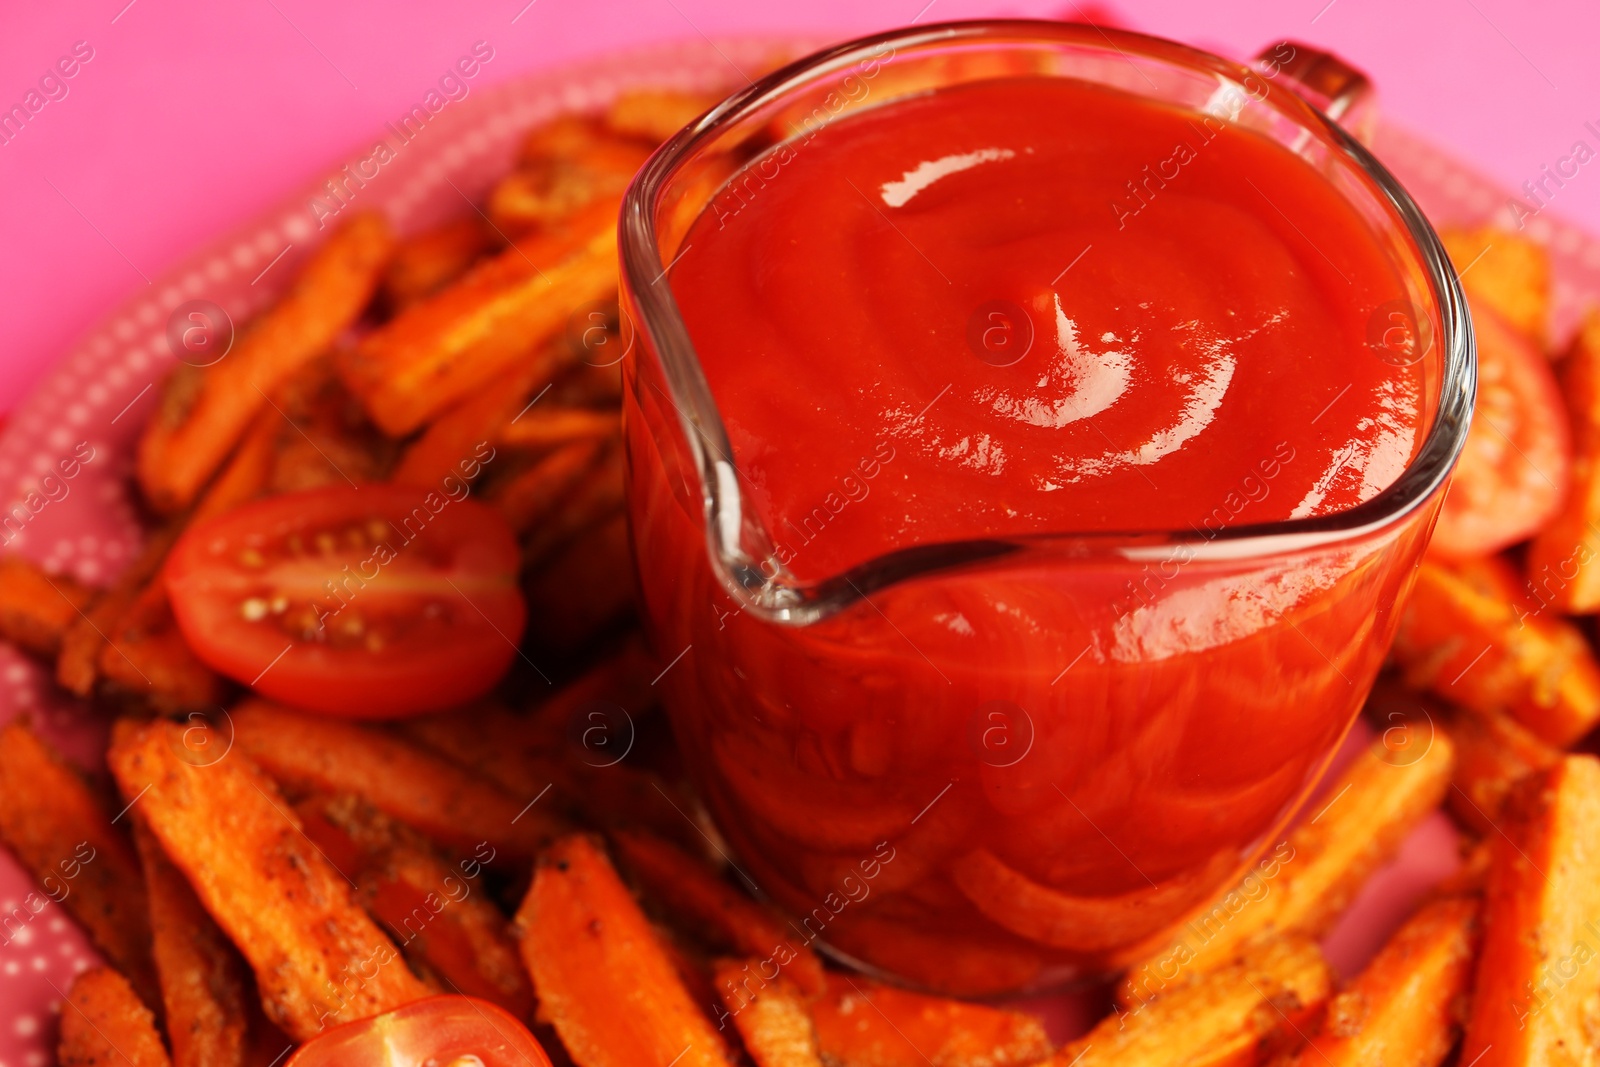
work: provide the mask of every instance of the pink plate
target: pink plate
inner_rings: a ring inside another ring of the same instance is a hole
[[[730,88],[721,73],[731,66],[765,68],[780,56],[805,54],[818,42],[764,39],[690,43],[639,50],[514,81],[446,107],[409,141],[391,127],[377,132],[322,182],[309,187],[169,271],[82,337],[0,432],[0,499],[6,500],[0,543],[49,569],[96,585],[111,581],[139,548],[140,532],[129,487],[134,441],[155,403],[156,385],[176,361],[166,339],[169,319],[187,301],[210,300],[239,324],[272,299],[321,237],[321,226],[349,206],[383,209],[400,232],[414,232],[462,211],[510,167],[522,130],[559,112],[600,108],[626,87],[647,86],[707,91]],[[97,961],[95,953],[61,908],[35,895],[30,878],[0,850],[0,1067],[39,1067],[52,1060],[60,998],[74,974]],[[1456,864],[1454,829],[1436,815],[1410,839],[1397,862],[1374,880],[1327,943],[1331,960],[1346,973],[1359,966],[1401,919],[1412,903]],[[1506,222],[1506,192],[1416,137],[1392,126],[1380,125],[1374,148],[1438,224]],[[103,775],[104,724],[53,687],[49,674],[11,647],[0,646],[0,723],[25,712],[71,758]],[[1554,336],[1565,337],[1587,304],[1600,302],[1600,240],[1542,213],[1526,231],[1550,250],[1555,270]],[[1059,998],[1046,1005],[1056,1038],[1068,1036],[1087,1020],[1085,1001]],[[76,453],[83,462],[74,478],[45,478]],[[1346,753],[1369,736],[1360,726]]]

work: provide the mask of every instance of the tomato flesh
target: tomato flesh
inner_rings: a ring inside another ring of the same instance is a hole
[[[1562,505],[1570,478],[1571,438],[1568,417],[1549,362],[1536,346],[1493,312],[1475,303],[1471,307],[1478,349],[1478,393],[1472,424],[1430,544],[1430,551],[1444,558],[1463,559],[1486,556],[1528,538],[1546,525]]]
[[[440,995],[419,1000],[378,1016],[341,1025],[303,1045],[287,1062],[286,1067],[497,1067],[551,1067],[549,1058],[524,1025],[508,1012],[486,1001],[458,995]]]
[[[165,580],[177,624],[198,657],[218,672],[251,686],[263,695],[308,709],[355,717],[395,717],[435,710],[478,697],[495,685],[515,657],[527,614],[517,580],[519,553],[513,533],[497,512],[481,503],[415,488],[385,485],[323,488],[256,501],[191,527],[175,545],[165,567]]]

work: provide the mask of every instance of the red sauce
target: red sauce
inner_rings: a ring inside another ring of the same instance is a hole
[[[960,540],[1063,532],[1192,530],[1207,538],[1226,528],[1336,511],[1373,497],[1400,475],[1421,442],[1430,365],[1373,349],[1368,331],[1405,293],[1371,225],[1307,162],[1242,126],[1067,79],[1014,78],[949,89],[842,118],[748,166],[694,223],[670,281],[730,437],[748,505],[774,537],[773,569],[816,581],[900,548]],[[914,982],[963,993],[994,993],[1048,983],[1137,957],[1247,862],[1307,790],[1352,720],[1392,632],[1391,605],[1421,542],[1427,514],[1386,539],[1264,560],[1204,561],[1182,547],[1131,558],[1084,556],[1047,544],[988,564],[898,583],[809,628],[780,627],[740,611],[711,573],[700,511],[654,359],[645,355],[627,397],[633,527],[648,618],[665,658],[687,650],[661,682],[684,750],[745,870],[820,941]]]

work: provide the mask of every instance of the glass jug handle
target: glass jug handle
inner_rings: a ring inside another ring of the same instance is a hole
[[[1332,54],[1297,42],[1285,40],[1269,46],[1258,53],[1253,62],[1254,68],[1269,79],[1282,79],[1301,96],[1364,143],[1369,143],[1376,118],[1375,95],[1370,79],[1363,73]]]

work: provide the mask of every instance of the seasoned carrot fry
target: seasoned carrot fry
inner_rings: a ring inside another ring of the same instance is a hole
[[[538,646],[564,656],[575,654],[633,609],[637,599],[626,515],[620,511],[575,538],[524,584],[530,611],[526,633]]]
[[[1600,993],[1600,968],[1593,964],[1600,941],[1600,848],[1600,762],[1590,755],[1569,755],[1554,767],[1527,780],[1508,803],[1503,837],[1496,840],[1485,906],[1483,948],[1478,961],[1473,1007],[1462,1049],[1461,1062],[1487,1066],[1584,1062],[1593,1046],[1593,1010]]]
[[[172,612],[164,583],[158,575],[138,593],[130,606],[106,633],[107,640],[100,651],[97,674],[112,690],[148,700],[156,708],[165,712],[213,709],[219,705],[227,688],[223,680],[196,657],[179,630]]]
[[[1419,566],[1413,591],[1405,603],[1392,653],[1408,684],[1474,710],[1507,712],[1548,743],[1564,748],[1582,736],[1600,719],[1600,668],[1584,636],[1571,623],[1535,609],[1504,562],[1486,559],[1454,567],[1428,559]]]
[[[399,449],[395,443],[381,434],[366,418],[363,409],[334,374],[331,359],[320,358],[310,362],[286,382],[275,403],[280,425],[266,492],[285,493],[331,485],[365,484],[386,479]]]
[[[915,993],[852,976],[829,973],[826,992],[811,1006],[818,1040],[825,1062],[878,1067],[917,1067],[931,1063],[935,1067],[956,1067],[967,1064],[1031,1064],[1048,1057],[1052,1047],[1041,1023],[1033,1017],[1020,1012]]]
[[[160,984],[165,1021],[175,1067],[240,1067],[244,1063],[248,1022],[245,968],[239,954],[201,904],[190,885],[149,834],[135,808],[134,836],[149,897],[152,952]]]
[[[338,370],[351,391],[359,397],[374,422],[391,436],[403,436],[529,357],[544,361],[550,373],[574,357],[568,347],[545,344],[563,330],[572,309],[602,297],[616,287],[616,198],[609,198],[584,209],[565,224],[523,240],[431,298],[411,306],[338,357]]]
[[[485,842],[512,858],[527,859],[563,828],[561,822],[536,801],[543,784],[522,783],[527,796],[515,795],[387,733],[345,721],[300,713],[252,698],[232,711],[236,746],[290,791],[354,794],[388,815],[441,842],[469,853]]]
[[[541,159],[525,159],[523,165],[496,184],[488,198],[487,213],[494,226],[503,233],[517,235],[535,228],[556,225],[599,199],[613,200],[626,190],[634,175],[650,155],[649,147],[601,133],[591,141],[575,146],[562,154]]]
[[[170,515],[191,504],[280,384],[307,361],[327,350],[368,304],[394,241],[381,214],[360,214],[334,232],[309,261],[279,303],[255,319],[239,336],[223,360],[203,369],[182,367],[169,383],[160,407],[146,428],[138,449],[138,477],[146,496],[157,510]]]
[[[68,576],[49,576],[41,569],[19,557],[0,557],[0,637],[37,656],[53,659],[59,652],[65,634],[93,598],[93,592]]]
[[[120,720],[107,759],[125,796],[136,799],[153,837],[193,887],[202,904],[250,961],[269,1019],[295,1039],[307,1040],[327,1026],[369,1017],[428,994],[428,988],[405,967],[394,944],[353,901],[348,881],[314,846],[272,781],[237,750],[205,764],[194,762],[194,746],[180,723],[158,721],[142,724]]]
[[[1571,352],[1560,366],[1560,388],[1572,417],[1573,455],[1570,487],[1562,509],[1551,523],[1535,535],[1527,553],[1527,569],[1534,596],[1552,611],[1567,614],[1588,614],[1600,610],[1600,311],[1591,311]]]
[[[759,986],[753,990],[748,988],[753,971],[759,975],[762,960],[718,960],[714,967],[715,984],[724,1006],[722,1024],[730,1017],[756,1067],[824,1067],[816,1031],[806,999],[793,984],[779,975],[768,981],[757,979]]]
[[[663,142],[718,102],[719,98],[710,94],[645,89],[624,92],[612,104],[606,113],[606,123],[613,132],[654,144]]]
[[[111,968],[97,967],[84,972],[74,980],[61,1012],[61,1029],[58,1053],[59,1067],[170,1067],[171,1061],[156,1029],[152,1012],[141,1001],[124,977]]]
[[[653,930],[596,842],[581,834],[563,838],[540,856],[532,885],[518,915],[523,956],[532,975],[542,1014],[551,1022],[573,1060],[582,1067],[724,1067],[733,1062],[731,1052],[691,998]]]
[[[603,439],[614,436],[620,431],[617,411],[552,407],[535,408],[516,423],[501,427],[496,435],[497,443],[513,449],[540,450],[564,445],[575,441]]]
[[[624,453],[622,448],[613,445],[547,519],[535,525],[523,544],[526,565],[531,571],[544,564],[571,540],[621,509],[624,504]]]
[[[1289,1044],[1323,1007],[1332,991],[1331,972],[1314,943],[1289,936],[1265,941],[1235,963],[1172,990],[1134,1012],[1108,1016],[1088,1034],[1062,1048],[1048,1061],[1051,1067],[1219,1067],[1269,1062],[1273,1047]]]
[[[439,415],[405,451],[392,478],[397,483],[435,488],[446,475],[463,476],[463,460],[484,462],[495,453],[491,442],[528,403],[528,394],[550,374],[549,361],[533,360],[513,367],[482,388]]]
[[[1561,751],[1547,744],[1506,716],[1496,713],[1463,712],[1451,715],[1440,723],[1450,732],[1457,754],[1453,786],[1448,796],[1448,806],[1458,820],[1479,833],[1489,834],[1494,830],[1507,796],[1520,779],[1533,772],[1547,769],[1561,759]]]
[[[260,495],[267,487],[271,479],[277,445],[284,422],[280,412],[269,407],[256,416],[225,465],[207,487],[189,516],[189,521],[193,523],[221,514]]]
[[[607,443],[595,440],[581,440],[563,446],[494,487],[489,497],[491,503],[504,515],[515,532],[524,533],[553,518],[558,505],[573,495],[581,482],[597,474],[600,459],[609,453]]]
[[[1550,265],[1543,247],[1526,237],[1493,227],[1484,227],[1476,230],[1446,229],[1439,234],[1458,272],[1467,294],[1502,316],[1507,322],[1532,339],[1542,342],[1547,328],[1550,300]]]
[[[533,1006],[531,985],[503,915],[487,897],[474,876],[495,857],[487,848],[456,866],[440,858],[421,837],[352,796],[310,799],[296,806],[310,838],[357,883],[359,902],[388,929],[406,955],[423,973],[435,976],[446,990],[493,1001],[521,1019],[531,1018]]]
[[[138,555],[118,577],[112,587],[95,599],[86,611],[75,620],[64,635],[56,667],[57,682],[78,696],[90,696],[100,675],[99,668],[101,653],[108,644],[107,638],[144,590],[157,576],[168,551],[182,529],[181,524],[173,523],[147,533],[145,542]]]
[[[1361,755],[1315,804],[1311,815],[1252,872],[1265,894],[1232,889],[1192,913],[1178,938],[1146,963],[1132,969],[1117,990],[1121,1004],[1133,1005],[1161,992],[1171,984],[1173,975],[1206,974],[1236,958],[1248,943],[1272,935],[1322,936],[1339,916],[1370,876],[1393,856],[1406,836],[1439,804],[1450,784],[1455,758],[1449,735],[1439,730],[1424,753],[1394,764],[1382,739]]]
[[[20,720],[14,719],[0,731],[0,837],[50,898],[75,918],[110,962],[129,976],[148,1005],[160,1006],[159,990],[150,956],[151,937],[145,888],[136,855],[100,800],[79,775]],[[31,894],[26,905],[32,915],[46,907],[46,902]]]
[[[475,213],[400,241],[383,275],[382,287],[387,304],[392,309],[402,309],[433,294],[461,275],[479,258],[499,244],[497,236]]]
[[[823,976],[820,961],[800,937],[781,919],[714,874],[703,863],[655,836],[634,830],[616,830],[610,835],[622,864],[643,884],[650,896],[661,901],[670,912],[709,934],[717,945],[754,958],[776,973],[779,969],[810,997],[823,992]]]
[[[1470,992],[1478,938],[1479,901],[1468,898],[1438,900],[1425,906],[1402,927],[1350,985],[1331,1000],[1322,1032],[1297,1056],[1296,1067],[1365,1067],[1372,1064],[1407,1064],[1416,1067],[1436,1067],[1456,1044],[1463,1022],[1461,1007]]]
[[[524,136],[518,159],[519,164],[526,165],[577,154],[606,133],[600,122],[591,116],[576,114],[563,114],[530,129]]]

